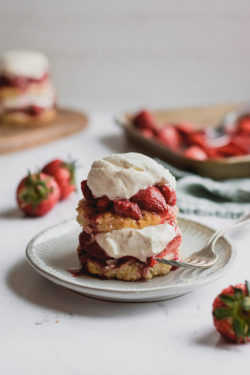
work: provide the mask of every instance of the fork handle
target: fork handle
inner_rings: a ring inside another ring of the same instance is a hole
[[[211,238],[209,242],[209,244],[213,244],[217,241],[219,237],[227,231],[231,229],[236,228],[247,223],[250,223],[250,214],[248,214],[244,216],[240,218],[240,219],[233,223],[215,232],[213,236]]]

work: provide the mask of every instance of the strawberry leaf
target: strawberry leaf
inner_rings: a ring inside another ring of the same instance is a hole
[[[50,178],[42,180],[39,172],[35,174],[32,174],[29,172],[27,177],[24,183],[24,189],[20,192],[19,197],[22,202],[26,205],[31,205],[33,210],[34,209],[43,201],[47,199],[48,199],[49,195],[53,190],[53,188],[47,186],[48,182]]]
[[[248,297],[249,295],[250,297],[250,285],[249,281],[246,280],[245,283]]]
[[[231,307],[235,306],[236,302],[235,298],[234,297],[234,296],[223,294],[221,295],[220,296],[220,300],[229,307]]]
[[[248,337],[250,337],[250,326],[248,326],[248,329],[246,335]]]
[[[213,312],[214,317],[219,320],[220,320],[224,319],[228,317],[232,317],[232,316],[234,312],[235,311],[231,308],[228,308],[220,307],[216,309]]]
[[[78,166],[76,160],[72,160],[70,157],[69,160],[62,163],[62,166],[67,169],[70,173],[70,181],[71,185],[76,185],[75,176],[75,171]]]
[[[244,339],[245,335],[245,334],[244,330],[245,326],[244,322],[240,321],[241,320],[234,319],[233,322],[233,326],[237,340],[238,343],[240,340],[240,338]]]
[[[233,287],[235,299],[239,301],[240,301],[242,300],[244,295],[243,294],[243,290],[239,288]]]

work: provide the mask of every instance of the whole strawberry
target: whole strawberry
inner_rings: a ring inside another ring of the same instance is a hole
[[[54,177],[58,184],[60,189],[60,199],[63,200],[67,198],[72,192],[76,191],[75,174],[76,165],[75,161],[71,161],[67,162],[60,159],[55,159],[46,165],[42,170],[42,172]]]
[[[222,291],[215,299],[213,305],[213,316],[214,324],[218,332],[226,339],[237,343],[241,343],[250,341],[250,285],[248,281],[246,281],[245,284],[238,284],[235,286],[230,286]]]
[[[57,183],[54,178],[50,176],[40,172],[32,174],[30,173],[26,177],[22,179],[17,188],[16,194],[18,205],[20,209],[30,216],[42,216],[49,212],[58,201],[60,197],[60,192],[59,187]]]

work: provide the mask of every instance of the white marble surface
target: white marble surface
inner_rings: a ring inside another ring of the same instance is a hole
[[[237,246],[238,254],[234,267],[224,278],[209,286],[204,287],[180,298],[158,303],[133,304],[104,302],[83,297],[55,285],[39,276],[27,263],[24,256],[26,244],[37,232],[59,221],[75,215],[75,207],[81,193],[74,195],[68,200],[57,205],[53,211],[43,218],[31,219],[23,217],[16,207],[15,198],[15,188],[20,178],[25,175],[28,168],[35,169],[56,156],[64,157],[70,154],[79,160],[82,166],[78,171],[78,182],[85,176],[93,159],[110,153],[129,150],[118,128],[113,124],[111,115],[99,113],[93,116],[89,127],[86,131],[59,141],[29,150],[0,157],[0,173],[1,177],[0,190],[0,235],[1,241],[0,264],[0,375],[40,375],[47,374],[60,375],[139,374],[152,375],[153,373],[175,375],[184,374],[205,375],[224,373],[231,374],[246,372],[249,360],[249,345],[229,345],[219,337],[212,325],[211,308],[213,299],[224,286],[242,281],[249,277],[249,226],[233,232],[230,236]],[[214,227],[220,227],[229,221],[200,217],[196,220],[202,221]]]

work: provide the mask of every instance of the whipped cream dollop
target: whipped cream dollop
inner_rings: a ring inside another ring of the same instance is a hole
[[[113,230],[112,232],[100,233],[95,236],[95,239],[100,246],[104,249],[108,256],[118,259],[127,256],[132,256],[146,263],[147,258],[153,256],[157,255],[165,249],[168,243],[177,236],[176,228],[166,223],[162,224],[152,226],[148,226],[141,229],[124,228],[119,230]]]
[[[38,51],[24,50],[11,50],[6,52],[1,56],[0,61],[0,70],[1,74],[8,76],[24,76],[30,78],[39,79],[48,71],[49,67],[49,62],[46,56],[42,53]]]
[[[114,154],[93,162],[92,166],[87,179],[87,184],[95,197],[100,197],[106,195],[110,200],[114,200],[115,198],[128,199],[135,195],[140,190],[156,184],[170,184],[174,190],[176,186],[176,180],[168,170],[151,158],[141,154],[130,152],[132,153]]]

